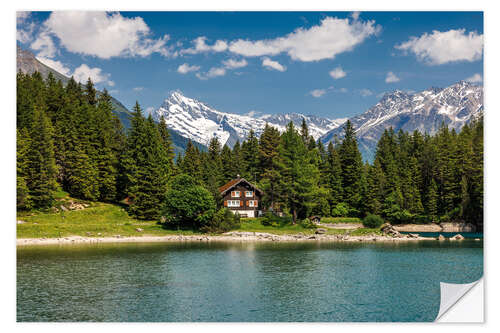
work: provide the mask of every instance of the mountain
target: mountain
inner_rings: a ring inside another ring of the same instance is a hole
[[[196,100],[185,96],[179,91],[174,91],[162,104],[159,108],[152,113],[153,118],[158,121],[162,115],[165,119],[168,127],[200,144],[207,145],[212,137],[216,136],[222,145],[226,144],[231,147],[235,144],[237,140],[242,141],[248,136],[250,130],[254,130],[257,136],[261,135],[266,123],[275,127],[282,132],[290,121],[293,121],[296,126],[300,126],[304,117],[309,127],[310,134],[316,139],[328,131],[341,125],[345,119],[332,120],[313,116],[307,116],[295,113],[272,115],[264,115],[260,117],[254,117],[222,112],[215,109],[202,102]]]
[[[17,72],[20,71],[26,74],[31,74],[36,71],[41,73],[42,77],[46,78],[51,72],[57,80],[61,80],[64,85],[69,81],[69,78],[39,61],[32,52],[23,49],[17,46]],[[121,121],[125,128],[130,128],[130,118],[131,112],[119,101],[113,97],[111,97],[111,102],[113,107],[113,111]],[[184,151],[187,145],[188,139],[171,130],[170,132],[175,152],[177,154]],[[207,149],[200,145],[199,145],[199,149]]]
[[[21,49],[18,45],[17,47],[17,61],[16,72],[20,71],[26,74],[31,74],[36,71],[40,72],[42,77],[46,78],[50,72],[53,74],[56,80],[61,80],[64,85],[69,81],[69,78],[46,65],[41,62],[36,58],[34,54],[29,51]],[[111,102],[115,113],[120,119],[125,127],[128,128],[130,125],[130,121],[128,117],[130,113],[126,107],[123,104],[113,97],[111,97]]]
[[[402,130],[412,132],[416,130],[433,134],[437,132],[443,122],[451,129],[460,130],[464,124],[481,115],[483,111],[483,86],[474,85],[464,81],[461,81],[446,88],[432,88],[412,94],[397,90],[391,93],[385,94],[379,102],[364,113],[349,119],[355,128],[360,150],[366,160],[372,160],[376,150],[377,141],[385,130],[391,127],[396,131]],[[325,144],[333,140],[335,136],[342,137],[343,131],[342,127],[338,127],[323,135],[320,139]]]

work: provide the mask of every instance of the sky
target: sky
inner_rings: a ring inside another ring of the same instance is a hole
[[[179,90],[186,96],[197,99],[223,112],[254,115],[296,112],[334,119],[354,116],[364,112],[379,101],[384,93],[399,90],[414,92],[433,87],[445,87],[463,80],[482,85],[483,71],[483,12],[115,12],[65,11],[61,12],[17,12],[17,43],[23,48],[32,51],[41,62],[84,83],[90,76],[100,90],[105,88],[129,109],[138,101],[146,113],[158,108],[172,91]]]

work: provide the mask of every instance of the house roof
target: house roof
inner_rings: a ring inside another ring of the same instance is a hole
[[[243,178],[238,178],[230,181],[224,185],[219,188],[219,192],[223,195],[229,190],[233,188],[237,185],[242,182],[246,182],[248,184],[255,190],[261,193],[262,193],[262,190],[261,190],[254,185]]]

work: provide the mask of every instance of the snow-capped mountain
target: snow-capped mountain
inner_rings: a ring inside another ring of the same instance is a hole
[[[208,145],[210,139],[216,136],[222,145],[227,144],[231,147],[235,144],[237,140],[243,141],[248,135],[252,128],[258,137],[263,130],[266,123],[275,127],[280,131],[284,131],[287,124],[291,121],[299,127],[304,117],[309,127],[310,134],[316,139],[327,132],[341,125],[345,119],[339,119],[333,120],[312,116],[307,116],[295,113],[275,115],[264,115],[260,117],[252,117],[248,116],[222,112],[215,109],[202,102],[196,100],[185,96],[179,91],[175,91],[166,99],[159,108],[152,113],[153,118],[158,121],[162,115],[164,117],[168,127],[181,135],[204,145]]]
[[[433,134],[437,131],[443,122],[450,128],[460,130],[464,124],[477,117],[483,112],[483,87],[461,81],[447,88],[431,88],[417,93],[411,94],[401,91],[396,91],[385,94],[379,102],[364,113],[350,119],[355,129],[360,149],[366,159],[371,159],[375,153],[377,141],[385,129],[391,127],[396,131],[400,129],[411,132],[416,130]],[[333,140],[335,135],[342,137],[343,127],[338,127],[321,136],[320,140],[324,143]]]

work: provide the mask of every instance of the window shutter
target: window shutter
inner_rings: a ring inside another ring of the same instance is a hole
[[[249,200],[245,203],[247,203],[247,207],[250,207],[250,200]]]
[[[243,207],[243,201],[240,201],[240,207]]]
[[[258,207],[258,200],[254,200],[254,207]]]
[[[227,207],[228,205],[228,203],[226,199],[224,202],[224,206]]]

